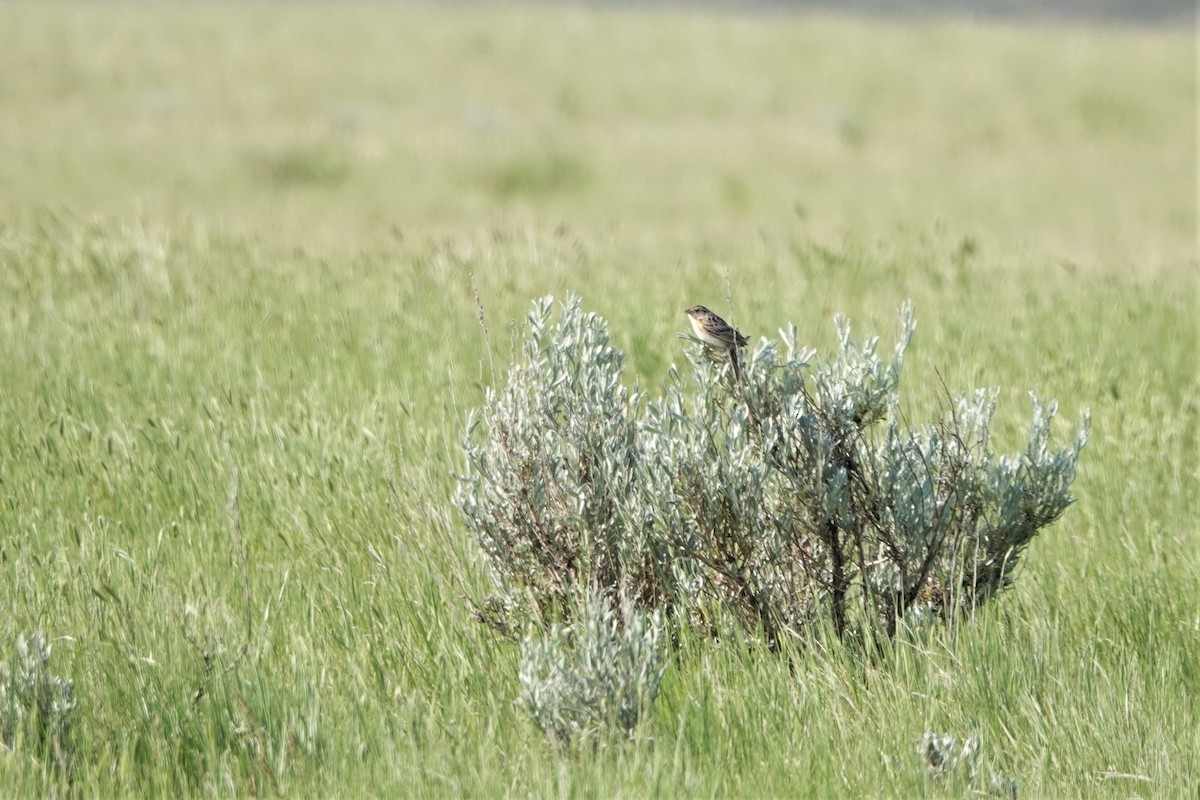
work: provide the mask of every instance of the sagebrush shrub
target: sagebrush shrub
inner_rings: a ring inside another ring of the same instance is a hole
[[[467,466],[455,497],[504,594],[520,592],[543,614],[572,605],[580,587],[614,587],[633,582],[665,592],[655,600],[664,601],[670,593],[656,573],[669,559],[668,553],[647,551],[653,540],[630,529],[628,515],[640,511],[630,502],[640,494],[638,420],[643,397],[620,383],[624,355],[609,344],[605,321],[593,314],[582,314],[577,299],[564,309],[557,323],[551,326],[552,298],[538,301],[529,316],[531,335],[525,349],[525,362],[514,367],[506,387],[498,394],[489,388],[484,408],[468,423]]]
[[[52,674],[50,670],[51,645],[40,632],[28,637],[20,634],[16,640],[15,657],[12,661],[0,661],[0,744],[9,749],[26,752],[38,758],[47,758],[56,768],[67,769],[70,765],[72,728],[77,705],[72,681]]]
[[[569,623],[555,623],[546,631],[522,639],[520,668],[521,700],[537,727],[560,743],[586,738],[612,727],[630,736],[643,712],[655,699],[665,668],[664,629],[661,611],[644,612],[634,604],[595,593],[582,598]]]
[[[981,755],[979,734],[975,730],[965,739],[943,734],[937,734],[927,731],[924,735],[920,749],[928,774],[936,781],[942,783],[952,783],[971,794],[1015,799],[1017,795],[1017,782],[1002,772],[992,772],[983,768],[986,761]],[[986,774],[987,780],[986,785],[982,780]]]
[[[716,612],[741,620],[745,635],[763,637],[772,650],[819,622],[830,623],[838,636],[893,636],[900,625],[932,621],[975,608],[1010,583],[1019,556],[1037,531],[1056,520],[1073,500],[1069,490],[1088,430],[1086,414],[1072,446],[1054,450],[1048,441],[1056,405],[1035,399],[1027,446],[1019,453],[998,457],[988,446],[997,393],[981,392],[948,403],[943,416],[919,428],[905,424],[899,393],[904,354],[915,329],[911,307],[901,309],[898,342],[889,354],[879,355],[877,338],[856,341],[846,320],[837,317],[838,349],[830,358],[797,346],[794,327],[778,341],[764,340],[745,359],[742,380],[736,382],[727,368],[693,357],[690,381],[673,367],[662,395],[653,399],[621,383],[622,353],[609,343],[606,323],[571,297],[554,317],[551,297],[534,302],[525,357],[498,392],[489,390],[465,437],[466,466],[454,497],[495,578],[497,595],[490,604],[547,623],[570,611],[592,587],[661,611],[676,624],[706,625]]]

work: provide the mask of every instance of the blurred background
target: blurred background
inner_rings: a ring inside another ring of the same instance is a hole
[[[436,236],[494,225],[617,232],[616,240],[675,235],[721,247],[770,230],[825,240],[848,236],[904,243],[941,225],[956,235],[1000,241],[1008,251],[1030,246],[1071,262],[1157,266],[1194,257],[1196,176],[1196,63],[1192,7],[1181,2],[859,2],[845,4],[756,2],[694,6],[598,2],[542,5],[364,3],[190,4],[4,4],[0,9],[0,208],[8,216],[39,206],[173,226],[182,220],[284,242],[368,246],[406,235]]]
[[[1090,19],[1104,21],[1127,21],[1151,23],[1188,24],[1195,19],[1195,4],[1184,0],[1066,0],[841,0],[738,0],[722,3],[717,1],[706,4],[715,8],[723,7],[762,10],[816,10],[862,14],[988,17],[1018,20]],[[613,0],[592,0],[597,5],[623,5]],[[690,5],[704,6],[704,2]]]

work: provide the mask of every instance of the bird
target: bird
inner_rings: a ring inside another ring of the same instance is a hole
[[[694,332],[707,349],[726,353],[729,359],[736,379],[742,379],[737,349],[748,345],[748,339],[718,315],[703,305],[695,305],[685,310]]]

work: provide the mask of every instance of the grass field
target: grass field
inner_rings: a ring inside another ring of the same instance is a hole
[[[933,783],[918,752],[923,733],[979,734],[985,769],[1016,779],[1021,797],[1196,797],[1200,789],[1200,538],[1197,326],[1196,49],[1192,30],[1058,26],[1054,28],[660,11],[317,4],[228,6],[4,3],[0,8],[0,661],[14,659],[16,636],[42,630],[53,642],[50,672],[75,682],[69,773],[20,742],[0,751],[0,796],[185,796],[960,797],[979,786]],[[1094,424],[1076,487],[1078,504],[1032,545],[1014,588],[959,631],[897,646],[888,659],[867,666],[834,649],[797,663],[712,643],[689,644],[671,660],[661,695],[634,742],[578,752],[555,750],[517,707],[517,649],[472,621],[463,598],[485,592],[484,571],[450,503],[464,417],[509,365],[530,298],[574,290],[609,320],[635,381],[652,393],[683,354],[684,307],[706,302],[758,338],[792,320],[818,349],[833,345],[833,312],[889,336],[897,306],[912,297],[920,323],[906,373],[914,410],[929,406],[941,377],[952,391],[1001,386],[998,441],[1012,447],[1028,415],[1027,390],[1061,400],[1064,432],[1086,406]],[[472,279],[489,329],[480,329]]]

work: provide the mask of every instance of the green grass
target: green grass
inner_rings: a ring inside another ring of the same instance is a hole
[[[0,6],[0,602],[0,651],[8,658],[18,633],[41,629],[54,639],[53,672],[73,679],[79,704],[70,783],[21,747],[0,754],[0,794],[379,796],[963,796],[965,787],[930,783],[917,752],[923,733],[980,734],[987,765],[1017,780],[1021,797],[1193,797],[1200,788],[1200,510],[1198,506],[1195,47],[1190,31],[1060,26],[1048,29],[826,18],[535,8],[94,5]],[[1066,424],[1090,406],[1094,429],[1076,486],[1079,503],[1033,544],[1014,588],[959,631],[899,645],[886,661],[864,665],[842,652],[813,653],[796,664],[711,643],[688,643],[675,657],[638,741],[575,754],[552,749],[517,707],[516,649],[472,621],[462,598],[485,591],[484,572],[449,502],[464,415],[511,363],[530,297],[572,290],[610,321],[633,380],[653,392],[682,353],[683,307],[706,302],[759,338],[794,320],[806,341],[829,348],[834,311],[889,336],[899,303],[913,297],[920,323],[906,373],[914,410],[929,407],[941,377],[952,391],[1001,386],[998,442],[1012,446],[1028,414],[1027,389],[1061,399]],[[490,335],[478,326],[473,279]]]

